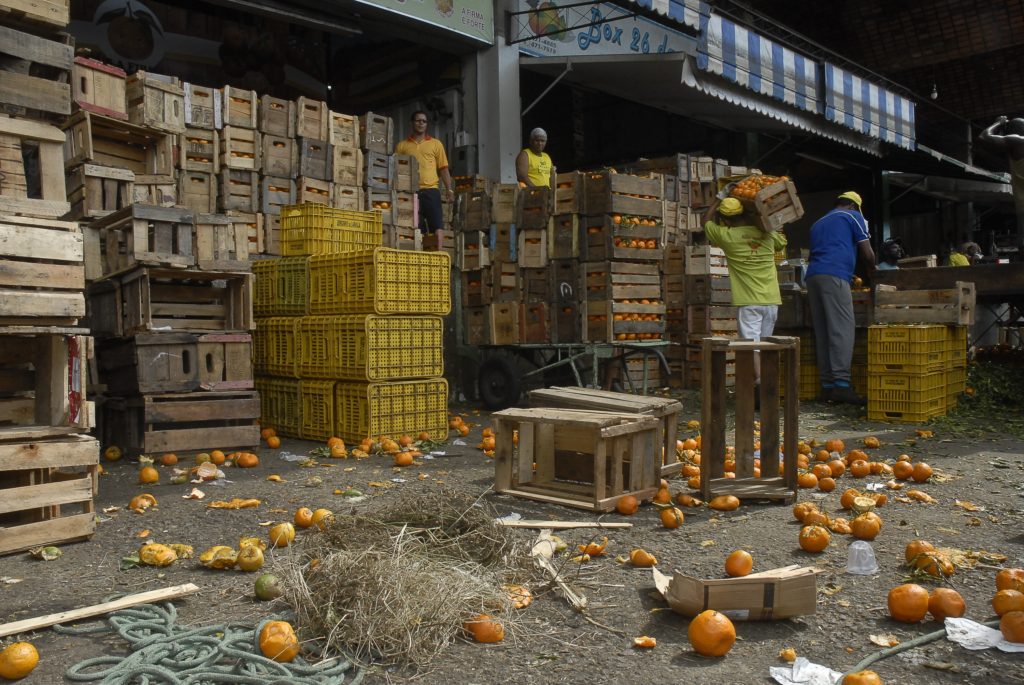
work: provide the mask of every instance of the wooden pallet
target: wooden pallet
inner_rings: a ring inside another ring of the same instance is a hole
[[[526,269],[545,269],[549,263],[547,229],[524,229],[517,232],[517,262],[520,267]]]
[[[97,491],[97,476],[100,447],[96,439],[83,434],[6,440],[0,442],[0,530],[0,555],[40,546],[59,544],[92,537],[96,523],[93,499]]]
[[[144,205],[131,205],[98,220],[90,227],[99,241],[99,253],[101,262],[98,272],[102,277],[108,277],[139,266],[161,266],[177,268],[187,268],[197,264],[193,236],[194,214],[182,208],[169,208]],[[90,266],[90,273],[96,273],[94,266]]]
[[[332,184],[331,206],[338,209],[356,211],[363,211],[365,208],[365,195],[363,189],[357,186],[349,186],[336,184]]]
[[[519,185],[514,183],[506,184],[494,184],[491,196],[492,203],[490,215],[493,222],[498,223],[511,223],[515,222],[518,203]]]
[[[221,391],[209,392],[143,395],[130,397],[106,397],[102,403],[102,431],[105,444],[117,444],[128,454],[239,448],[251,448],[259,444],[259,424],[260,405],[258,393],[253,391]]]
[[[517,198],[516,225],[518,229],[533,229],[546,228],[552,212],[552,191],[548,188],[521,188]]]
[[[590,342],[605,342],[662,339],[666,330],[665,305],[659,300],[651,300],[652,304],[642,304],[632,301],[599,300],[587,299],[582,302],[583,340]]]
[[[720,247],[704,246],[685,246],[685,274],[690,275],[701,275],[728,276],[729,272],[724,251]]]
[[[194,251],[196,263],[199,269],[210,271],[237,271],[248,272],[250,268],[249,238],[248,231],[229,217],[221,214],[199,214],[195,216],[194,231]]]
[[[490,194],[466,191],[457,193],[455,203],[455,229],[461,231],[471,231],[488,230],[493,222],[491,212],[493,203]],[[529,228],[521,225],[517,228],[524,229]]]
[[[551,342],[550,329],[550,319],[547,303],[539,301],[530,301],[519,304],[519,340],[523,343],[546,343]]]
[[[549,221],[548,230],[548,254],[551,259],[576,259],[579,255],[579,232],[580,218],[578,214],[563,214],[552,216]]]
[[[333,184],[331,182],[309,177],[300,177],[295,180],[296,190],[296,204],[309,203],[316,203],[330,205],[332,201]]]
[[[0,330],[0,440],[30,439],[33,434],[44,435],[86,431],[93,426],[92,407],[86,402],[85,387],[88,359],[91,355],[91,340],[83,335],[84,329],[22,326],[8,326]]]
[[[179,78],[138,70],[127,78],[126,98],[129,121],[137,125],[174,134],[180,134],[186,132],[184,98],[184,91]]]
[[[974,321],[974,313],[976,301],[975,283],[957,281],[954,288],[930,290],[899,290],[895,287],[882,284],[877,286],[875,291],[873,319],[875,323],[942,323],[952,325],[972,325]]]
[[[414,156],[410,155],[393,155],[393,171],[394,169],[393,186],[397,192],[410,193],[416,193],[419,189],[418,159]]]
[[[85,314],[84,286],[85,280],[83,234],[76,223],[46,219],[32,219],[16,217],[0,217],[0,318],[8,323],[20,320],[27,323],[41,318],[59,325],[75,325]]]
[[[249,244],[248,252],[251,256],[263,254],[264,250],[264,240],[263,215],[257,212],[243,212],[231,210],[227,212],[227,216],[232,220],[247,237]]]
[[[253,388],[252,349],[252,337],[248,334],[216,334],[198,335],[183,333],[155,333],[139,335],[129,340],[113,340],[102,343],[98,354],[99,378],[109,394],[117,396],[209,390],[244,390]]]
[[[68,200],[72,207],[67,218],[76,219],[89,219],[102,217],[132,204],[135,176],[133,172],[122,169],[91,164],[84,164],[68,171],[66,178]]]
[[[491,263],[488,232],[482,231],[466,231],[458,234],[457,261],[458,268],[462,271],[475,271],[488,268]],[[478,302],[475,306],[489,303],[487,302]]]
[[[656,492],[660,478],[660,462],[655,459],[655,451],[661,444],[654,440],[660,421],[650,416],[606,412],[563,409],[534,408],[505,410],[492,415],[496,436],[494,491],[518,497],[598,512],[613,510],[620,499],[632,495],[641,500],[649,498]],[[513,447],[513,433],[518,429],[518,450]]]
[[[0,214],[15,214],[53,218],[65,216],[71,210],[65,191],[65,177],[63,171],[63,152],[64,134],[55,127],[32,121],[0,117],[0,173],[4,174],[0,182]],[[38,151],[38,169],[28,170],[24,167],[22,153],[24,147],[36,147]],[[39,187],[40,198],[28,197],[27,187]]]
[[[261,134],[289,138],[295,138],[295,102],[267,95],[262,95],[259,100],[258,121],[258,128]]]
[[[205,333],[249,332],[254,326],[251,295],[252,274],[246,273],[183,271],[155,268],[141,268],[117,278],[92,283],[87,292],[91,330],[97,337],[130,337],[143,332],[166,331]]]
[[[0,26],[0,107],[6,114],[42,118],[68,115],[71,111],[72,95],[70,80],[73,67],[73,45],[68,37],[54,40],[41,37],[5,26]]]
[[[789,180],[783,180],[770,185],[762,189],[757,193],[752,201],[745,201],[744,204],[751,210],[750,214],[755,220],[755,224],[766,230],[771,231],[780,230],[784,225],[799,220],[805,213],[793,182]]]
[[[367,151],[363,153],[364,167],[363,178],[365,187],[369,190],[373,191],[388,192],[392,190],[392,182],[394,174],[394,165],[393,156],[387,153]]]
[[[584,180],[585,174],[578,172],[567,172],[556,175],[553,199],[553,213],[557,215],[583,213],[585,208]]]

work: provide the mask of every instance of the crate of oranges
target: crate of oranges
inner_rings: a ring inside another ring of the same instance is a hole
[[[643,261],[661,261],[663,257],[663,227],[658,220],[646,217],[613,214],[596,216],[581,217],[579,255],[581,261],[590,262],[614,260]]]
[[[754,174],[737,181],[730,191],[730,195],[740,200],[757,224],[766,230],[779,230],[784,225],[795,221],[803,216],[804,211],[793,182],[787,176],[774,176],[759,174]]]

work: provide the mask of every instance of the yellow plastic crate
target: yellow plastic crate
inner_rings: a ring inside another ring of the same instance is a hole
[[[946,371],[946,389],[947,395],[952,394],[958,394],[963,393],[966,388],[967,375],[967,371],[966,367],[949,367]]]
[[[310,258],[310,314],[321,314],[442,315],[448,314],[451,307],[450,256],[443,252],[425,252],[380,248],[368,251],[331,255],[318,255]]]
[[[968,326],[947,326],[947,333],[945,349],[945,360],[947,365],[966,366],[968,342]]]
[[[362,211],[336,209],[320,203],[304,203],[299,205],[286,205],[281,212],[281,248],[283,256],[297,256],[338,253],[371,249],[381,245],[383,225],[382,212],[378,210]]]
[[[256,320],[256,328],[253,335],[254,347],[255,369],[259,372],[282,377],[293,378],[297,377],[296,364],[298,357],[297,341],[295,328],[298,320],[296,317],[272,317]]]
[[[304,439],[325,441],[334,435],[335,417],[335,402],[334,395],[336,382],[321,380],[301,380],[299,389],[300,395],[300,421],[299,436]]]
[[[254,261],[252,267],[255,278],[253,301],[253,308],[255,316],[301,316],[308,312],[308,257],[287,257]]]
[[[868,340],[868,364],[871,373],[925,373],[942,369],[945,361],[947,327],[942,325],[898,325],[888,326],[874,325],[869,327]]]
[[[254,381],[255,389],[259,392],[261,405],[261,426],[266,427],[271,427],[280,435],[291,437],[299,437],[300,421],[300,381],[293,379],[289,379],[266,377],[256,377]]]
[[[443,321],[440,317],[418,316],[339,315],[301,317],[298,322],[297,335],[299,352],[298,373],[302,378],[324,378],[378,382],[392,380],[439,377],[443,375]]]
[[[421,432],[427,432],[433,440],[444,440],[448,434],[447,415],[448,385],[444,378],[384,383],[338,383],[335,389],[337,428],[337,435],[347,441],[357,442],[366,437],[384,435],[395,439],[404,434],[415,437]]]
[[[869,374],[868,379],[868,418],[874,420],[917,422],[936,416],[944,414],[946,410],[946,374],[943,370],[926,374]]]

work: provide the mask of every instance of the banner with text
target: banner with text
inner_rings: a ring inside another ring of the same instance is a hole
[[[493,0],[356,0],[361,4],[377,7],[473,38],[489,45],[494,43],[494,29]]]

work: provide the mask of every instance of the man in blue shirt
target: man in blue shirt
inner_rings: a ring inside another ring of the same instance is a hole
[[[862,197],[854,191],[846,191],[838,197],[834,208],[812,225],[810,240],[811,245],[810,262],[805,278],[815,335],[815,345],[822,400],[865,405],[865,400],[856,394],[851,385],[851,369],[855,332],[855,322],[850,285],[859,253],[871,273],[875,265],[875,256],[871,246],[867,223],[861,212]]]

